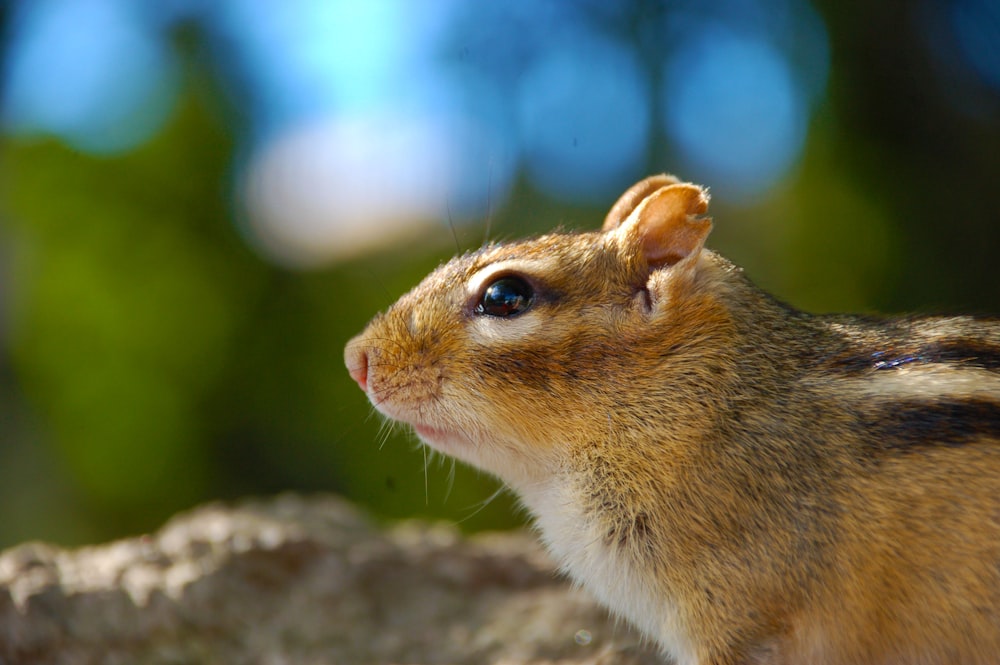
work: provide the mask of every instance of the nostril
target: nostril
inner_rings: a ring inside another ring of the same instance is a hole
[[[367,387],[368,369],[369,365],[367,352],[363,349],[350,349],[346,360],[346,364],[351,378],[357,382],[359,386],[363,391],[367,392]]]

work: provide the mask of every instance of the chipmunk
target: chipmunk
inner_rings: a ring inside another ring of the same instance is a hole
[[[1000,663],[1000,321],[978,318],[815,316],[791,309],[755,287],[738,267],[703,246],[711,228],[706,190],[661,174],[636,183],[611,209],[600,232],[553,234],[515,243],[489,245],[439,267],[347,344],[345,358],[350,374],[384,416],[409,424],[430,447],[493,473],[515,491],[533,516],[545,544],[569,576],[652,639],[680,665]]]

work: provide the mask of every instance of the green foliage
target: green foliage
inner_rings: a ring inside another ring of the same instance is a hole
[[[227,171],[232,152],[228,137],[197,104],[189,102],[162,137],[132,154],[106,159],[86,157],[52,141],[6,144],[6,239],[11,254],[9,355],[17,382],[8,388],[30,415],[19,433],[8,423],[0,477],[0,545],[34,537],[87,541],[151,527],[173,511],[210,498],[297,489],[347,492],[381,514],[403,516],[422,513],[462,520],[493,492],[495,484],[469,470],[426,461],[405,431],[380,438],[380,423],[343,369],[342,346],[376,310],[387,305],[448,253],[435,245],[364,268],[357,265],[315,274],[283,272],[253,255],[233,225]],[[502,497],[464,523],[469,527],[513,524],[510,500]],[[16,477],[25,468],[32,468],[32,478]]]
[[[46,436],[88,501],[99,507],[119,506],[124,524],[152,509],[166,509],[204,495],[208,474],[205,444],[206,428],[199,412],[218,379],[234,329],[244,315],[264,268],[232,236],[220,183],[230,146],[222,133],[189,108],[166,134],[137,152],[114,159],[90,159],[52,142],[7,146],[9,222],[13,252],[11,355]]]
[[[52,141],[19,142],[0,137],[0,271],[0,546],[35,537],[79,543],[154,527],[173,511],[203,500],[286,490],[341,492],[386,516],[426,515],[460,521],[468,529],[511,526],[519,519],[507,495],[476,511],[496,490],[495,482],[459,465],[429,459],[403,429],[381,434],[382,423],[343,369],[342,350],[347,339],[454,250],[450,231],[442,225],[439,237],[322,271],[301,274],[277,268],[255,255],[240,235],[233,198],[234,118],[223,121],[205,108],[224,94],[210,85],[189,85],[188,95],[163,134],[135,152],[111,158],[88,157]],[[947,103],[948,90],[927,83],[931,75],[891,27],[897,12],[869,2],[865,21],[856,20],[859,5],[826,3],[834,54],[830,102],[816,113],[803,159],[790,177],[762,200],[737,208],[719,196],[711,206],[717,225],[708,244],[746,268],[750,278],[792,305],[815,311],[972,311],[1000,314],[1000,283],[996,270],[1000,127],[997,98],[983,97],[981,117],[967,116]],[[490,220],[493,237],[512,238],[560,226],[570,229],[596,228],[605,210],[566,206],[547,199],[522,184]],[[660,137],[651,148],[650,171],[672,168],[671,153]],[[905,77],[873,55],[891,52],[908,68]],[[482,230],[459,228],[462,246],[478,246]]]

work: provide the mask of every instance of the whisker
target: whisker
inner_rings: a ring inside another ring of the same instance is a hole
[[[392,294],[374,271],[368,268],[366,271],[374,282],[381,288],[385,295],[391,301],[393,298]]]
[[[391,337],[370,337],[368,341],[375,342],[389,342],[395,345],[400,351],[405,351],[404,345],[398,340]],[[379,351],[383,351],[383,349],[378,349]]]
[[[375,439],[378,441],[378,450],[381,451],[386,443],[391,437],[395,428],[395,421],[386,418],[381,424]]]
[[[454,524],[461,524],[474,517],[478,514],[503,493],[508,489],[506,485],[501,485],[488,497],[479,503],[478,509],[459,520]]]
[[[424,479],[425,501],[425,506],[429,506],[429,497],[428,466],[427,445],[420,445],[423,452],[424,467],[423,465]]]
[[[340,434],[331,441],[331,445],[338,446],[344,442],[349,435],[356,434],[360,427],[360,422],[353,420],[350,424],[341,430]]]
[[[492,184],[493,162],[491,158],[488,168],[488,182],[486,208],[486,220],[485,231],[482,246],[486,246],[488,244],[491,231],[493,210],[492,212]]]
[[[461,248],[452,216],[450,205],[450,201],[446,201],[446,209],[448,221],[449,226],[455,243],[456,249],[456,253],[461,253]]]
[[[455,458],[449,458],[450,464],[447,479],[446,489],[444,499],[446,503],[453,489],[456,475],[456,462]]]

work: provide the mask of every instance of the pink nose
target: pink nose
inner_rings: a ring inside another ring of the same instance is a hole
[[[368,378],[368,357],[366,351],[358,346],[354,345],[349,345],[346,350],[345,355],[345,363],[351,378],[357,382],[359,386],[363,391],[367,392]]]

